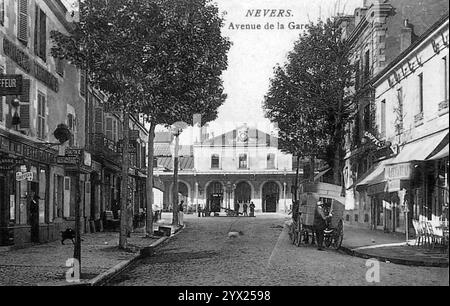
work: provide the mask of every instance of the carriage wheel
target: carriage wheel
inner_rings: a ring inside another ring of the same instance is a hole
[[[337,250],[341,247],[343,239],[343,224],[342,220],[340,220],[333,239],[333,243],[332,247]]]

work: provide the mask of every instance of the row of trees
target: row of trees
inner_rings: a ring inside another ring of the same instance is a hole
[[[341,31],[337,20],[328,19],[324,21],[320,20],[316,23],[310,23],[308,30],[295,42],[293,50],[288,54],[287,61],[283,66],[278,65],[274,69],[274,75],[270,82],[270,88],[265,97],[264,104],[266,115],[271,121],[277,123],[279,129],[280,149],[297,157],[297,166],[302,158],[310,159],[310,174],[314,176],[314,159],[320,159],[326,161],[333,171],[333,179],[335,184],[342,185],[342,174],[344,154],[344,139],[345,127],[352,118],[356,106],[354,93],[347,89],[352,88],[355,68],[350,62],[348,44],[341,39]],[[298,188],[298,168],[294,189]],[[293,194],[296,200],[297,192]]]
[[[152,213],[153,197],[153,144],[155,127],[160,124],[168,126],[180,121],[191,123],[194,114],[200,114],[203,124],[216,118],[218,108],[225,100],[221,77],[221,72],[227,68],[227,53],[230,47],[230,41],[221,35],[221,27],[224,19],[219,15],[218,8],[208,0],[79,0],[80,20],[74,23],[74,30],[68,35],[56,31],[52,33],[53,46],[52,53],[54,57],[66,60],[74,64],[84,71],[91,86],[100,90],[108,95],[107,108],[112,111],[121,112],[123,117],[123,136],[121,202],[121,227],[119,244],[122,249],[127,247],[125,227],[126,222],[129,157],[129,113],[143,114],[149,126],[146,210],[147,210],[146,231],[148,236],[153,233]]]

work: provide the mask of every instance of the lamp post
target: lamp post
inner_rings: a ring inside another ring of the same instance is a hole
[[[173,186],[173,205],[172,203],[173,209],[173,214],[172,225],[179,226],[178,213],[179,212],[178,205],[178,160],[179,140],[179,136],[183,130],[187,125],[186,123],[182,122],[177,122],[172,125],[170,129],[172,134],[176,138],[174,139],[173,156],[174,165]]]

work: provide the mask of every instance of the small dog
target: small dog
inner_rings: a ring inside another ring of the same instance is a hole
[[[73,229],[69,228],[68,227],[65,231],[61,231],[61,234],[62,238],[61,242],[64,246],[64,241],[68,239],[72,241],[73,244],[75,244],[75,240],[74,242],[75,236],[75,231]]]
[[[243,235],[245,234],[241,231],[235,232],[237,231],[232,231],[228,233],[228,238],[236,238]]]

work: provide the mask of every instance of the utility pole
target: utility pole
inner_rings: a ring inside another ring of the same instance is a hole
[[[81,233],[80,235],[81,227],[80,220],[81,216],[80,211],[81,202],[80,187],[80,177],[81,177],[80,173],[81,171],[80,167],[81,157],[77,165],[77,169],[75,187],[76,200],[75,203],[75,238],[74,253],[73,258],[75,258],[78,262],[78,270],[79,268],[78,275],[82,276],[81,275]],[[76,267],[76,265],[73,266]]]
[[[173,187],[173,217],[172,224],[176,226],[177,226],[179,221],[178,218],[178,211],[179,213],[178,204],[178,156],[179,142],[179,138],[180,132],[177,128],[174,134],[175,136],[174,158],[174,166]]]

